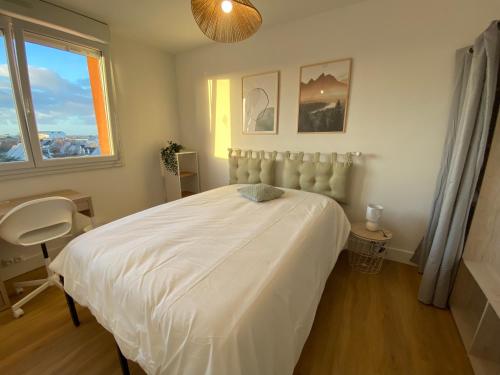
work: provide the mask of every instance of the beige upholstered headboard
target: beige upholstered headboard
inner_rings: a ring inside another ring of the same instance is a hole
[[[275,151],[271,152],[233,149],[229,149],[229,184],[244,183],[263,183],[276,186],[319,193],[333,198],[337,201],[345,203],[348,189],[349,177],[353,154],[359,157],[360,153],[351,153],[341,154],[333,153],[322,158],[320,153],[315,153],[306,160],[304,152],[292,153],[288,152],[280,153],[282,158],[278,159],[279,153]]]

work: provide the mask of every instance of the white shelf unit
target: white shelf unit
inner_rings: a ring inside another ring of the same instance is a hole
[[[450,303],[452,313],[476,375],[500,375],[500,301],[496,293],[492,293],[491,283],[500,280],[489,279],[490,275],[486,265],[475,262],[464,260],[460,266]]]
[[[499,116],[492,142],[484,177],[460,266],[450,300],[451,310],[476,375],[500,375],[500,198],[500,132],[500,116]]]
[[[172,201],[192,195],[200,192],[199,168],[198,161],[198,153],[194,151],[182,151],[176,154],[178,168],[177,175],[166,171],[164,167],[162,168],[164,177],[164,182],[166,193],[166,201]]]

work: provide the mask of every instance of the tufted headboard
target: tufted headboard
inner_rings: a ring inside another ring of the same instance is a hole
[[[303,152],[294,153],[286,152],[282,153],[282,159],[277,160],[278,152],[268,152],[262,151],[254,152],[250,150],[229,149],[229,184],[244,183],[261,183],[288,188],[313,192],[328,196],[342,203],[346,202],[350,170],[352,165],[352,158],[354,154],[348,153],[341,155],[333,153],[322,159],[320,153],[314,153],[311,158],[305,159]]]

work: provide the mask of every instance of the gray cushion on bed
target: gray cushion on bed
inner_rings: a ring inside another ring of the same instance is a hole
[[[282,190],[266,184],[252,184],[254,185],[249,185],[238,189],[238,192],[244,197],[253,201],[260,202],[272,200],[281,197],[285,192]]]

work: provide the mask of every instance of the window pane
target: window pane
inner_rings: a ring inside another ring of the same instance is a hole
[[[6,44],[4,35],[0,32],[0,163],[7,163],[23,161],[27,160],[25,149],[22,138],[17,110],[15,102],[7,56]]]
[[[112,155],[101,72],[101,58],[95,53],[77,50],[77,46],[66,45],[65,50],[61,49],[61,42],[54,42],[54,46],[47,45],[46,41],[38,41],[27,35],[25,45],[29,75],[36,121],[41,150],[44,159],[75,157],[89,157],[108,155]]]

